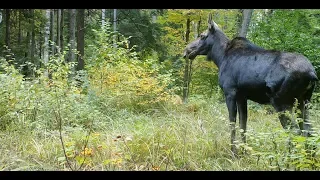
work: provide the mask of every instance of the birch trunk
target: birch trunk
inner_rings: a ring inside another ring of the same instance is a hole
[[[101,20],[102,24],[102,29],[105,25],[105,9],[102,9],[102,22]]]
[[[51,13],[50,9],[47,9],[46,12],[46,22],[44,32],[44,39],[43,52],[44,56],[43,54],[43,61],[45,67],[48,64],[49,60],[49,43],[50,27],[50,11]],[[45,75],[48,76],[48,70],[45,70]]]
[[[60,26],[61,22],[61,9],[57,9],[57,20],[56,18],[57,22],[57,26],[56,28],[57,34],[56,38],[57,52],[60,53],[61,46],[61,42],[60,44],[61,40],[60,38],[61,34],[60,36],[61,31],[59,30],[61,30]]]
[[[54,42],[55,42],[54,37],[54,9],[51,9],[50,14],[50,40],[51,54],[54,54],[55,53],[55,49]]]
[[[76,9],[69,9],[69,16],[70,14],[69,21],[69,40],[70,46],[69,53],[69,57],[68,61],[71,62],[75,62],[75,55],[74,50],[76,49],[75,38],[76,19]]]
[[[77,62],[78,62],[76,71],[80,70],[83,70],[84,68],[84,58],[83,60],[84,52],[84,21],[85,9],[78,9],[77,12],[77,50],[79,53],[77,57]]]

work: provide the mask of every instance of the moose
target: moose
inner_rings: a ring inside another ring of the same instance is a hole
[[[268,50],[254,44],[246,38],[242,37],[235,37],[231,41],[212,19],[212,15],[209,15],[208,22],[208,29],[202,33],[197,39],[189,43],[184,50],[183,57],[192,60],[199,55],[206,55],[208,60],[214,62],[218,68],[218,79],[219,85],[224,94],[229,116],[231,135],[231,150],[234,155],[237,154],[235,145],[236,131],[235,127],[237,112],[239,113],[239,124],[241,131],[241,140],[246,143],[246,138],[245,134],[247,126],[247,101],[249,100],[262,104],[271,104],[279,115],[279,119],[281,124],[284,129],[291,129],[293,133],[307,137],[311,136],[312,128],[309,118],[308,107],[318,78],[314,68],[308,59],[304,56],[297,53],[274,50]],[[298,115],[303,121],[298,123],[294,122],[286,115],[286,111],[292,112],[296,100],[298,103],[298,109],[302,112]]]

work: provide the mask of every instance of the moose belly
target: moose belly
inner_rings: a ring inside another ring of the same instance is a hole
[[[266,95],[266,91],[265,88],[254,88],[252,89],[243,89],[241,90],[241,94],[242,94],[248,99],[261,104],[266,104],[270,103],[270,98]]]

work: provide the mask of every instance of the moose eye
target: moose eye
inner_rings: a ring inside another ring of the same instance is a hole
[[[200,39],[204,39],[206,36],[202,34],[200,35]]]

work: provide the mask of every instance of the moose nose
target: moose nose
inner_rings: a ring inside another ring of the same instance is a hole
[[[186,48],[183,53],[183,58],[186,58],[189,53],[189,52]]]
[[[186,58],[187,53],[185,52],[183,52],[183,58]]]

